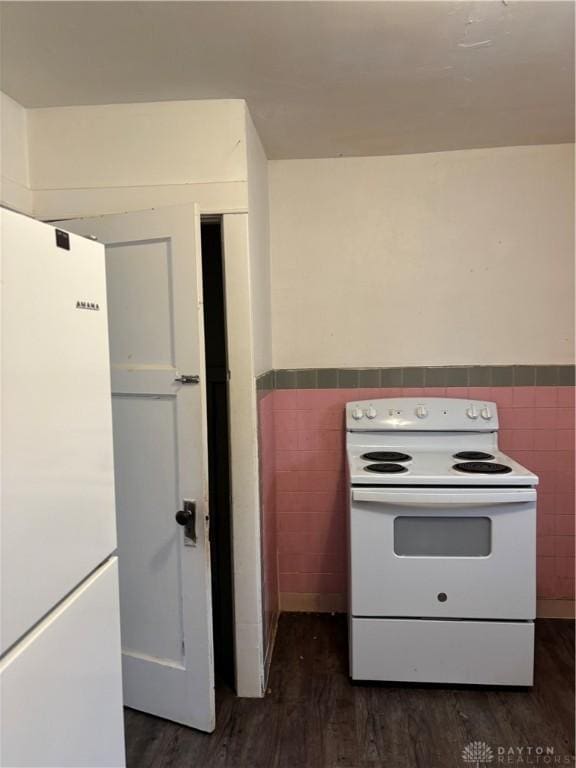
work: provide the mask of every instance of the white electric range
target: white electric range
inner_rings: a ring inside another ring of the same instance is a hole
[[[434,398],[396,398],[347,403],[346,414],[349,497],[349,598],[350,666],[352,679],[430,683],[508,685],[527,686],[533,683],[534,624],[536,603],[536,492],[538,477],[497,449],[498,414],[495,403],[458,399]]]

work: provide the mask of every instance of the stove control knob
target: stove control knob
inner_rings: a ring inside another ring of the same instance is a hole
[[[473,405],[472,405],[466,410],[467,416],[471,419],[477,419],[479,414],[477,408]]]
[[[377,412],[375,408],[371,406],[367,409],[366,408],[365,414],[368,419],[373,419],[377,416]]]
[[[418,406],[415,411],[417,418],[422,419],[428,416],[428,411],[426,407],[422,406]]]
[[[490,409],[486,406],[482,409],[481,413],[481,417],[486,420],[490,420],[492,416]]]
[[[363,413],[362,409],[358,407],[355,407],[352,411],[352,417],[356,420],[358,420],[362,418],[364,414]]]

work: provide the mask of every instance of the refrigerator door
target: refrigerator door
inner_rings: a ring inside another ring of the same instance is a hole
[[[57,229],[11,211],[1,210],[2,330],[1,360],[2,376],[1,433],[2,448],[2,505],[0,513],[0,654],[10,647],[105,560],[116,549],[110,384],[104,246],[73,234],[57,237]]]
[[[0,765],[12,768],[122,768],[125,764],[122,701],[117,559],[112,557],[0,661]]]

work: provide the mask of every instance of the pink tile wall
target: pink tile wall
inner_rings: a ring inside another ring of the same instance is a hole
[[[499,387],[495,388],[452,388],[277,390],[270,395],[274,413],[274,461],[266,460],[265,472],[275,472],[279,591],[283,593],[343,593],[346,589],[346,562],[344,432],[343,404],[351,400],[384,397],[429,395],[493,400],[498,404],[501,424],[499,447],[540,476],[538,515],[538,596],[545,598],[574,598],[574,391],[572,387]],[[270,491],[274,481],[268,477],[263,483]],[[273,545],[271,533],[265,547]],[[269,430],[266,434],[267,445],[271,439]]]
[[[270,392],[259,399],[259,434],[260,456],[262,569],[263,591],[264,647],[268,648],[271,636],[274,619],[279,607],[278,596],[278,556],[276,502],[276,465],[275,432],[273,402],[274,393]]]

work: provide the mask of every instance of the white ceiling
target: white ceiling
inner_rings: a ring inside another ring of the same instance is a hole
[[[572,2],[533,2],[506,0],[471,2],[5,2],[1,2],[1,89],[27,107],[211,98],[246,98],[270,159],[409,153],[476,147],[573,141],[574,128],[574,6]]]

